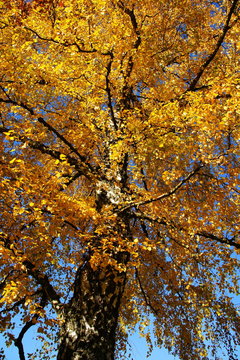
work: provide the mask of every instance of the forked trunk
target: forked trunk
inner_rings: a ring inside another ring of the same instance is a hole
[[[74,294],[63,315],[64,320],[61,331],[61,340],[57,360],[114,360],[114,355],[117,324],[121,297],[123,293],[126,275],[123,271],[120,273],[113,269],[109,266],[104,269],[93,270],[88,262],[84,267],[79,269],[76,276]]]

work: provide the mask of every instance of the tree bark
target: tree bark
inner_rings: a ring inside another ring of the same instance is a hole
[[[84,266],[77,271],[75,282],[75,287],[73,297],[65,309],[63,315],[63,324],[60,333],[60,343],[57,360],[113,360],[115,347],[116,335],[120,303],[124,289],[126,277],[126,273],[118,271],[109,266],[103,269],[93,270],[88,261]]]

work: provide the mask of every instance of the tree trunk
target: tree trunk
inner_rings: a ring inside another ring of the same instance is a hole
[[[57,360],[113,360],[115,347],[116,333],[120,302],[124,288],[126,276],[126,272],[119,272],[109,266],[103,269],[93,270],[89,262],[86,262],[85,266],[77,271],[74,293],[72,299],[65,309],[63,316],[63,324],[60,333],[60,343]]]

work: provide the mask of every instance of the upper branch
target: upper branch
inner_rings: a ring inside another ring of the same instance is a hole
[[[93,53],[97,52],[97,50],[93,48],[91,49],[84,49],[80,47],[78,43],[74,42],[72,43],[64,42],[60,42],[56,40],[53,38],[46,38],[42,36],[36,31],[28,27],[25,27],[25,29],[31,32],[41,40],[44,41],[52,42],[56,44],[60,45],[64,47],[76,46],[79,52],[84,53]]]
[[[75,46],[77,49],[79,53],[80,53],[90,54],[98,52],[100,55],[106,56],[110,54],[107,52],[103,52],[99,51],[95,48],[92,47],[92,44],[90,44],[91,48],[90,49],[86,49],[82,47],[75,41],[75,42],[70,43],[66,41],[65,42],[61,42],[51,37],[52,38],[47,38],[42,36],[36,31],[30,28],[25,26],[25,29],[31,32],[38,38],[43,41],[51,42],[62,46],[66,48],[67,47]]]
[[[205,70],[208,66],[213,60],[218,52],[224,40],[229,29],[231,28],[229,24],[232,16],[237,6],[238,2],[238,0],[234,0],[232,3],[231,7],[221,34],[216,44],[214,51],[210,54],[206,60],[200,68],[200,69],[196,76],[190,84],[188,89],[187,90],[187,91],[191,91],[195,90],[195,88],[198,82]]]
[[[109,61],[107,66],[106,83],[106,90],[108,98],[108,105],[110,112],[112,122],[114,126],[115,130],[118,130],[118,127],[114,113],[112,102],[112,98],[110,86],[110,82],[109,78],[112,66],[113,58],[113,54],[111,53],[109,53],[110,57],[110,61]]]
[[[236,249],[240,249],[240,244],[235,241],[235,237],[228,239],[230,238],[219,237],[213,234],[209,233],[205,231],[200,231],[195,234],[196,235],[201,236],[215,241],[219,242],[223,244],[232,246],[236,248]]]
[[[143,285],[140,278],[138,269],[136,267],[135,269],[135,273],[139,286],[145,302],[146,304],[151,310],[155,315],[156,316],[158,316],[158,312],[157,309],[155,309],[151,303],[149,298],[146,293],[143,287]]]
[[[203,166],[202,164],[198,166],[184,178],[172,189],[170,191],[160,195],[149,199],[137,202],[132,202],[128,204],[122,208],[118,209],[118,212],[122,212],[134,206],[138,207],[139,206],[149,204],[149,203],[161,200],[170,196],[177,192],[177,190],[181,188],[185,183],[197,173],[199,172],[199,171],[204,165]]]
[[[124,85],[122,91],[122,98],[121,102],[122,102],[124,108],[128,108],[132,107],[130,105],[131,101],[136,100],[136,98],[134,94],[133,93],[132,86],[129,86],[128,81],[131,75],[134,66],[133,55],[131,52],[130,55],[128,59],[127,66],[125,72],[125,74],[123,70],[122,72],[124,80]],[[133,49],[137,50],[139,47],[141,43],[141,36],[136,17],[133,8],[131,9],[127,8],[123,3],[124,2],[119,0],[117,4],[122,11],[129,16],[132,26],[134,32],[137,38],[133,45]]]
[[[134,48],[136,49],[140,46],[141,42],[141,38],[139,28],[138,30],[138,25],[135,14],[133,9],[130,10],[129,8],[125,7],[125,6],[122,1],[118,1],[118,4],[119,8],[123,10],[130,18],[132,25],[133,28],[136,35],[137,35],[137,39],[135,43],[134,44]]]
[[[64,155],[68,163],[75,168],[79,176],[83,175],[88,178],[92,178],[90,177],[94,174],[91,173],[85,163],[80,163],[76,158],[71,156],[72,155],[66,155],[59,151],[51,148],[43,143],[39,141],[34,140],[30,139],[26,136],[15,133],[11,133],[16,139],[16,140],[20,141],[24,143],[27,143],[30,148],[38,150],[43,154],[46,154],[51,156],[51,157],[60,161],[63,161],[62,156],[63,155]],[[6,133],[10,131],[11,129],[4,127],[0,127],[0,133]]]
[[[41,124],[43,124],[46,128],[52,132],[64,143],[68,146],[70,150],[78,156],[82,162],[86,162],[86,157],[80,154],[76,148],[62,135],[51,125],[46,122],[42,117],[39,117],[38,120]],[[91,165],[88,164],[88,165],[91,169]]]
[[[81,161],[81,164],[73,157],[69,155],[65,155],[70,165],[73,165],[80,175],[84,175],[88,176],[91,174],[96,174],[96,172],[92,165],[87,162],[85,156],[81,155],[75,147],[62,135],[51,125],[46,122],[42,117],[37,117],[38,122],[45,126],[48,130],[54,133],[72,152],[76,154]],[[51,149],[47,146],[37,141],[32,141],[34,140],[29,139],[23,135],[16,134],[15,136],[21,141],[28,143],[31,148],[40,150],[42,153],[46,153],[59,160],[61,160],[60,155],[64,155],[58,151]],[[7,99],[0,98],[0,103],[7,103],[19,106],[28,111],[32,116],[36,115],[34,110],[26,104],[22,102],[18,102],[10,97],[8,93],[6,92],[4,88],[0,87],[4,93]],[[10,129],[2,127],[0,129],[0,133],[8,132]],[[83,170],[82,172],[78,170]]]

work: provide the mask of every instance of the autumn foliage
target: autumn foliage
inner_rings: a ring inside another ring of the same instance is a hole
[[[154,0],[86,0],[10,1],[0,1],[0,100],[1,112],[0,137],[1,141],[0,230],[1,271],[0,326],[8,342],[17,346],[21,360],[25,359],[22,337],[33,324],[44,341],[55,331],[60,348],[58,359],[86,359],[109,360],[122,355],[127,335],[137,324],[151,346],[148,323],[151,318],[157,343],[185,360],[209,358],[218,359],[220,345],[231,359],[237,359],[234,347],[239,344],[240,322],[233,296],[238,294],[239,206],[239,150],[240,64],[239,1],[179,0],[170,1]],[[15,321],[22,321],[22,330],[18,335],[13,330]],[[85,335],[88,348],[83,348],[82,340]]]

